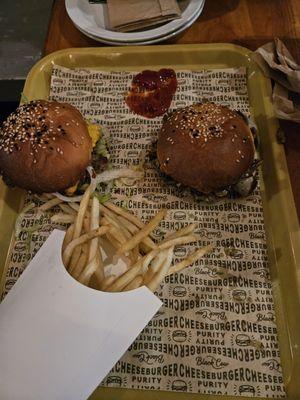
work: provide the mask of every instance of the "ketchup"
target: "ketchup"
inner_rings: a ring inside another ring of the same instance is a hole
[[[149,118],[154,118],[162,115],[167,112],[171,104],[172,99],[177,89],[177,83],[176,74],[173,69],[161,69],[157,71],[146,70],[136,75],[133,79],[131,88],[126,97],[125,101],[129,108],[136,114]]]

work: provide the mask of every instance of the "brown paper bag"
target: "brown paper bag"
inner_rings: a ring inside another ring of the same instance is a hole
[[[277,38],[272,42],[267,44],[257,49],[254,55],[254,59],[259,65],[267,76],[275,81],[275,84],[273,90],[273,102],[277,117],[281,119],[292,120],[300,123],[300,96],[298,95],[300,92],[300,65],[298,65],[286,47],[283,42]]]

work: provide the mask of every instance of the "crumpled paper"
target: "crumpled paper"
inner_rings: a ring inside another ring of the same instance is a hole
[[[257,49],[254,55],[254,59],[262,69],[266,76],[267,76],[275,81],[272,97],[273,97],[273,103],[276,114],[279,119],[291,120],[296,122],[300,122],[300,66],[295,60],[287,48],[281,40],[277,38],[272,42],[268,43]]]
[[[107,0],[108,12],[108,16],[111,29],[118,31],[125,32],[131,31],[158,24],[158,23],[165,22],[181,17],[181,12],[176,0]]]

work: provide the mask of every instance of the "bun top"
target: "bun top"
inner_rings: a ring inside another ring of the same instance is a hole
[[[158,137],[157,150],[157,155],[161,170],[178,182],[204,193],[210,193],[220,190],[236,183],[240,178],[247,171],[254,160],[255,148],[252,134],[247,124],[242,116],[226,107],[212,103],[200,103],[177,110],[165,118],[163,125]]]
[[[39,193],[61,191],[75,184],[82,176],[91,159],[92,143],[85,120],[77,109],[68,104],[51,101],[38,100],[22,105],[13,112],[3,124],[0,130],[0,171],[6,183]]]

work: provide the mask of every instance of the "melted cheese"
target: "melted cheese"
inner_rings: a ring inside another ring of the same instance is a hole
[[[96,145],[101,136],[101,130],[99,126],[97,125],[91,124],[87,124],[89,136],[91,137],[92,141],[92,147],[94,148]],[[72,196],[76,192],[78,185],[79,182],[76,183],[76,184],[71,187],[66,189],[64,193],[68,196]]]
[[[92,124],[88,124],[88,132],[92,140],[93,149],[95,147],[97,143],[101,136],[101,131],[99,126],[97,125]]]

